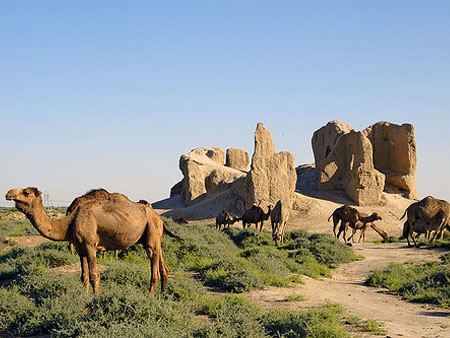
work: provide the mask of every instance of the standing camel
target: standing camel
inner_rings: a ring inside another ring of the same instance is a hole
[[[365,231],[366,223],[372,223],[371,227],[376,231],[384,238],[388,235],[383,231],[377,228],[372,222],[376,220],[381,220],[382,218],[375,212],[368,216],[365,214],[361,213],[356,209],[348,205],[344,205],[336,209],[333,213],[328,219],[328,222],[332,216],[333,220],[333,231],[336,238],[339,238],[340,234],[343,233],[344,241],[346,242],[353,237],[357,229],[362,229],[364,230],[361,235],[363,235]],[[354,230],[352,234],[347,240],[346,236],[346,232],[349,226]],[[337,236],[336,234],[336,229],[339,222],[341,222]]]
[[[73,242],[80,258],[82,272],[81,277],[87,294],[89,290],[89,282],[92,286],[94,293],[98,293],[100,281],[100,276],[97,265],[96,254],[97,248],[108,250],[125,249],[136,243],[142,243],[151,263],[151,278],[150,293],[154,292],[158,281],[161,280],[161,289],[164,294],[167,284],[169,270],[164,261],[161,248],[162,235],[165,227],[164,223],[157,213],[149,206],[131,201],[122,194],[109,194],[103,199],[94,198],[90,201],[79,205],[70,214],[58,219],[51,219],[46,213],[42,205],[41,192],[36,188],[29,187],[24,189],[12,189],[6,194],[6,199],[15,201],[16,208],[23,212],[40,234],[49,239],[57,241],[69,241]]]
[[[284,240],[284,234],[287,222],[289,218],[289,209],[284,202],[283,204],[280,199],[276,204],[270,215],[272,228],[272,236],[275,243],[278,248],[281,242],[282,244]]]
[[[450,205],[447,201],[434,198],[430,196],[428,196],[418,202],[412,203],[405,211],[400,219],[403,219],[406,214],[407,218],[405,225],[407,225],[403,235],[407,238],[413,234],[415,228],[419,229],[424,226],[422,224],[415,226],[416,221],[419,220],[427,224],[426,232],[435,230],[435,234],[431,240],[433,241],[436,238],[440,238],[442,232],[450,223]],[[413,240],[416,246],[417,246],[414,239]]]
[[[250,226],[250,224],[255,224],[257,229],[258,229],[258,223],[260,223],[260,229],[258,230],[262,231],[264,221],[268,219],[270,215],[271,211],[271,205],[268,206],[268,212],[266,213],[265,214],[261,207],[254,205],[251,208],[246,210],[241,218],[243,224],[243,228],[245,229],[247,224]]]
[[[344,241],[346,241],[346,232],[348,228],[348,223],[351,221],[356,222],[359,218],[357,214],[355,213],[355,209],[348,205],[344,205],[334,210],[334,212],[329,216],[328,220],[329,222],[332,217],[333,221],[333,230],[334,236],[338,239],[342,231],[344,236]],[[337,225],[338,225],[340,221],[341,223],[338,234],[336,234]]]
[[[233,224],[238,221],[239,221],[239,217],[237,216],[232,217],[229,213],[224,210],[222,210],[216,217],[216,229],[220,231],[223,224],[223,229],[231,224]]]

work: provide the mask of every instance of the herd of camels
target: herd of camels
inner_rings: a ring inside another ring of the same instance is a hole
[[[144,199],[134,203],[124,195],[117,193],[110,193],[103,189],[93,190],[75,199],[68,208],[65,216],[60,218],[51,218],[47,215],[42,203],[41,193],[37,188],[29,187],[24,189],[10,189],[6,195],[6,199],[14,201],[17,209],[23,213],[43,237],[56,241],[66,241],[75,248],[80,258],[81,268],[81,278],[87,294],[91,285],[95,294],[99,293],[100,277],[97,265],[97,251],[116,250],[125,249],[137,243],[142,243],[151,264],[150,294],[154,292],[160,280],[163,295],[166,289],[169,271],[164,261],[161,246],[163,232],[181,242],[185,241],[167,229],[162,219]],[[403,226],[403,238],[406,238],[410,247],[409,237],[418,246],[412,233],[423,234],[429,239],[432,231],[436,231],[432,239],[439,238],[445,228],[450,229],[450,203],[429,196],[419,201],[411,204],[400,219],[408,216]],[[282,243],[289,215],[289,207],[279,200],[274,207],[268,206],[268,211],[264,212],[261,207],[255,205],[245,211],[242,217],[232,216],[224,210],[216,216],[216,229],[220,229],[241,220],[244,229],[254,223],[261,232],[264,221],[271,219],[273,241],[278,246]],[[388,235],[373,223],[382,219],[376,212],[367,215],[348,205],[345,205],[336,209],[328,219],[333,219],[333,233],[337,239],[342,232],[344,241],[352,240],[357,230],[361,231],[359,239],[364,241],[367,228],[371,227],[385,239]],[[353,230],[350,237],[346,239],[346,233],[349,227]],[[339,232],[335,232],[340,221]]]

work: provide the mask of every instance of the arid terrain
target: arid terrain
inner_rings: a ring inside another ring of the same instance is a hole
[[[419,263],[438,259],[440,252],[423,249],[408,248],[404,243],[380,244],[367,243],[353,245],[357,255],[364,256],[364,260],[343,264],[333,271],[333,278],[326,278],[314,279],[305,277],[305,285],[297,285],[292,288],[278,288],[272,287],[261,290],[255,290],[248,293],[246,296],[268,309],[277,306],[287,306],[293,309],[301,309],[308,308],[328,301],[340,303],[352,314],[362,318],[379,320],[385,324],[386,335],[392,337],[448,337],[450,333],[450,310],[431,305],[414,303],[402,300],[396,295],[391,293],[385,289],[366,286],[364,282],[372,271],[376,269],[382,269],[392,262],[410,262]],[[299,293],[305,297],[304,301],[285,302],[286,296],[293,293]]]

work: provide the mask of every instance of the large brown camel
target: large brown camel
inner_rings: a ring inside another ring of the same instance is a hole
[[[405,221],[403,227],[402,235],[399,239],[405,239],[406,237],[408,243],[408,247],[411,246],[410,242],[410,238],[411,238],[416,248],[418,246],[416,240],[421,234],[425,234],[425,238],[428,240],[430,239],[430,235],[432,231],[437,230],[437,223],[433,222],[429,224],[420,219],[416,219],[411,227],[408,220]],[[417,237],[412,236],[416,232]]]
[[[229,213],[224,210],[222,210],[216,217],[216,229],[220,231],[223,224],[223,229],[228,226],[240,220],[241,219],[237,216],[232,217]]]
[[[121,194],[110,194],[104,189],[101,188],[99,189],[92,190],[85,194],[74,199],[67,209],[66,212],[66,216],[73,212],[80,204],[86,202],[91,201],[97,199],[104,199],[108,200],[113,196],[111,195],[116,195],[117,198],[123,197],[127,198],[125,196],[121,196]],[[72,255],[76,254],[75,253],[75,246],[73,242],[69,242],[68,248]],[[102,251],[102,258],[105,259],[106,257],[106,250],[102,250],[101,248],[96,248],[100,251]],[[116,261],[118,261],[118,250],[114,250],[114,256]]]
[[[246,210],[241,218],[243,225],[244,230],[248,224],[249,227],[251,224],[255,224],[257,229],[258,229],[258,223],[260,223],[260,227],[259,230],[262,231],[264,221],[268,219],[271,213],[272,208],[270,204],[268,207],[268,211],[269,212],[265,213],[264,212],[260,206],[253,205],[251,208]]]
[[[376,213],[371,214],[373,215],[368,215],[364,213],[360,212],[359,213],[359,219],[355,224],[355,228],[354,226],[352,234],[347,240],[353,239],[352,240],[354,242],[353,237],[358,229],[359,230],[361,231],[358,241],[358,244],[361,240],[361,238],[363,238],[363,242],[365,242],[365,234],[368,227],[370,227],[375,231],[384,239],[388,238],[388,234],[380,228],[376,226],[373,222],[377,220],[382,220],[381,216],[380,216]],[[352,222],[348,224],[351,226]]]
[[[277,247],[284,241],[284,236],[286,225],[290,215],[288,206],[280,200],[276,204],[270,215],[272,228],[272,236],[275,243]]]
[[[12,189],[6,194],[6,199],[15,201],[16,208],[23,212],[40,234],[49,239],[57,241],[69,241],[73,242],[80,258],[82,274],[81,278],[88,294],[90,282],[95,293],[98,293],[100,281],[96,258],[96,249],[112,250],[125,249],[136,243],[142,243],[151,263],[151,278],[150,293],[154,292],[157,284],[161,279],[161,289],[164,294],[167,284],[169,271],[162,256],[161,243],[164,226],[164,222],[154,210],[147,205],[130,201],[124,195],[116,194],[111,194],[103,199],[93,199],[84,203],[80,203],[70,214],[62,218],[54,219],[49,218],[42,205],[41,192],[36,188],[29,187],[24,189]],[[91,194],[95,196],[95,190]]]
[[[356,209],[348,205],[343,205],[335,210],[331,216],[327,219],[333,218],[333,232],[337,240],[342,232],[343,236],[345,242],[351,238],[352,238],[358,227],[363,228],[365,223],[370,223],[376,220],[381,220],[382,218],[375,212],[369,216],[365,217]],[[353,233],[349,239],[346,238],[346,232],[349,226],[353,229]],[[339,220],[341,222],[338,233],[336,236],[336,230]],[[356,224],[359,220],[363,224]],[[383,237],[382,233],[377,231],[378,227],[376,231]]]
[[[436,238],[440,238],[443,230],[450,225],[450,205],[447,201],[433,198],[432,196],[428,196],[423,199],[410,205],[405,211],[400,219],[403,219],[406,214],[407,218],[405,224],[407,227],[404,231],[404,236],[407,238],[413,234],[415,228],[420,229],[424,225],[420,224],[416,226],[413,224],[418,220],[422,221],[427,224],[427,232],[435,231],[435,233],[431,240],[433,241]]]

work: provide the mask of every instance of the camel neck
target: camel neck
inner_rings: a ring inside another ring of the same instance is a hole
[[[48,216],[43,207],[41,203],[36,203],[35,207],[33,208],[31,212],[25,212],[27,217],[35,228],[39,231],[40,234],[46,238],[57,241],[61,241],[68,240],[68,233],[69,217],[67,216],[57,219],[52,219]]]

